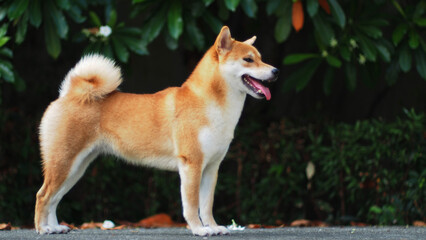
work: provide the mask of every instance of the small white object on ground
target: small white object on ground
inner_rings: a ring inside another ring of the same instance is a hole
[[[110,220],[105,220],[102,225],[102,227],[107,229],[110,228],[114,228],[115,226],[115,224]]]
[[[232,224],[226,227],[230,230],[237,230],[241,231],[245,229],[245,227],[235,224],[237,223],[233,220],[235,219],[232,219]]]

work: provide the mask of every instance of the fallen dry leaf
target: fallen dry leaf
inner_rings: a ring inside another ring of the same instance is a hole
[[[166,227],[184,227],[187,225],[185,224],[179,223],[175,223],[171,218],[169,215],[162,213],[160,214],[154,215],[150,217],[143,219],[138,222],[134,224],[134,226],[139,227],[149,228]]]
[[[60,225],[64,225],[69,227],[71,229],[77,229],[77,227],[75,225],[66,223],[67,222],[61,222]]]
[[[326,227],[330,225],[322,221],[316,221],[318,220],[313,221],[304,219],[298,219],[300,220],[296,220],[291,223],[290,226],[295,227]]]
[[[103,226],[99,227],[103,230],[118,230],[123,229],[129,227],[125,225],[121,225],[111,228],[104,228]]]
[[[80,229],[87,229],[100,228],[102,227],[102,223],[96,222],[98,223],[92,222],[88,222],[90,223],[83,223],[80,227]]]
[[[11,224],[9,223],[0,223],[0,230],[11,230],[12,228]]]
[[[246,226],[248,227],[247,228],[253,229],[264,228],[266,229],[271,228],[280,228],[285,226],[283,224],[281,225],[276,226],[272,225],[255,224],[250,224]]]
[[[420,227],[426,227],[426,223],[423,221],[414,221],[413,224],[413,226]]]
[[[296,220],[291,223],[290,226],[295,227],[306,227],[311,225],[311,221],[304,219],[298,219],[300,220]]]

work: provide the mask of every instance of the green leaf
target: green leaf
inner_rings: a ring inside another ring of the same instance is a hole
[[[12,70],[12,66],[8,64],[4,64],[6,63],[3,61],[1,61],[0,64],[0,73],[4,80],[5,80],[10,83],[13,83],[15,80],[14,74]]]
[[[372,212],[376,214],[380,214],[382,213],[382,209],[379,207],[375,205],[374,205],[370,207],[369,212]]]
[[[29,20],[31,24],[37,28],[41,25],[42,19],[41,7],[40,0],[32,0],[30,1],[29,10]]]
[[[371,37],[376,39],[382,37],[382,31],[378,28],[374,26],[370,25],[371,26],[363,25],[359,25],[361,26],[357,26],[359,30],[366,34],[367,35]]]
[[[403,38],[408,31],[408,26],[406,24],[402,23],[395,28],[395,29],[392,35],[392,40],[395,46],[397,46]]]
[[[214,0],[203,0],[204,4],[206,7],[210,5]]]
[[[86,19],[86,17],[82,16],[81,9],[76,6],[72,6],[67,12],[68,16],[75,22],[78,23],[83,23]]]
[[[197,26],[196,27],[195,21],[188,21],[188,23],[186,25],[186,29],[191,40],[192,40],[191,42],[199,51],[203,50],[205,42],[204,37],[204,36]]]
[[[2,37],[6,35],[8,28],[8,24],[3,24],[0,28],[0,37]]]
[[[349,62],[350,60],[351,54],[348,47],[346,46],[341,46],[340,48],[339,46],[339,51],[342,58],[347,61]]]
[[[102,49],[101,51],[103,55],[109,58],[114,59],[114,54],[113,49],[111,44],[104,44],[104,46],[100,49]]]
[[[170,36],[170,34],[166,34],[168,33],[164,34],[165,39],[164,39],[166,44],[168,48],[172,50],[176,50],[178,47],[178,41]]]
[[[327,63],[331,66],[336,68],[340,68],[342,64],[342,63],[338,58],[331,55],[327,55],[326,58]]]
[[[101,21],[100,19],[96,13],[92,11],[90,11],[89,14],[90,19],[93,24],[97,27],[103,26],[102,25]]]
[[[3,7],[4,8],[0,7],[0,21],[1,21],[6,17],[7,13],[7,8]]]
[[[132,37],[139,38],[142,34],[142,33],[141,29],[134,27],[121,27],[123,28],[118,28],[115,30],[115,34],[120,35],[130,36]]]
[[[275,11],[275,15],[278,17],[286,15],[290,15],[291,17],[292,9],[292,5],[293,1],[283,0],[281,0],[279,5],[276,9]]]
[[[387,48],[381,44],[377,43],[375,44],[379,54],[384,61],[386,62],[390,62],[391,58],[391,54],[388,49],[389,48]]]
[[[422,51],[418,51],[420,50],[416,51],[415,52],[416,68],[420,76],[425,80],[426,80],[426,54]]]
[[[146,43],[141,39],[136,38],[122,35],[118,36],[117,35],[116,39],[123,43],[132,51],[140,55],[147,55],[148,53],[146,46]]]
[[[331,12],[333,16],[336,20],[338,24],[341,28],[345,28],[344,27],[346,23],[346,18],[345,14],[340,5],[336,0],[328,0],[329,4],[330,4]]]
[[[242,0],[241,3],[242,8],[244,12],[245,12],[247,16],[251,18],[255,18],[257,13],[258,8],[256,3],[255,0]]]
[[[405,46],[401,48],[399,54],[399,63],[400,67],[403,72],[407,72],[410,71],[411,67],[412,59],[410,51],[408,47],[406,46]]]
[[[419,45],[419,36],[415,30],[411,30],[409,34],[409,39],[408,43],[411,49],[417,49]]]
[[[7,43],[10,39],[10,37],[6,36],[5,37],[1,37],[0,40],[0,47],[1,47]]]
[[[28,12],[26,12],[20,19],[18,23],[17,28],[15,42],[18,44],[22,43],[24,40],[26,35],[28,23]]]
[[[8,57],[6,58],[11,58],[13,57],[13,53],[12,50],[8,49],[10,48],[2,47],[4,48],[0,48],[0,55],[3,56]]]
[[[308,53],[304,53],[300,54],[294,54],[288,55],[284,58],[283,63],[285,65],[293,64],[301,62],[308,59],[320,57],[318,54]]]
[[[426,18],[417,18],[419,19],[415,19],[414,22],[420,27],[426,27]]]
[[[318,68],[320,64],[323,60],[319,58],[317,59],[313,59],[298,69],[289,76],[284,83],[283,86],[282,90],[285,92],[290,91],[288,90],[294,89],[298,92],[305,88]]]
[[[168,13],[168,29],[170,34],[174,39],[178,39],[181,34],[182,34],[183,28],[182,10],[182,6],[180,1],[174,0],[170,6]]]
[[[227,8],[228,9],[233,12],[235,11],[240,2],[240,0],[224,0],[225,4]]]
[[[280,4],[281,0],[269,0],[268,2],[267,0],[266,11],[268,16],[269,16],[276,11],[278,7]]]
[[[325,95],[328,96],[331,94],[333,82],[334,82],[334,69],[330,67],[328,67],[326,71],[324,76],[323,89]]]
[[[56,0],[56,2],[59,8],[66,10],[69,10],[70,9],[71,5],[69,1],[70,0]]]
[[[115,25],[117,20],[117,13],[115,9],[113,9],[109,12],[109,16],[107,18],[107,25],[111,27],[112,29]]]
[[[346,63],[348,64],[345,64],[346,86],[349,91],[354,91],[356,87],[357,83],[356,81],[357,77],[357,73],[355,65],[351,63]]]
[[[148,43],[154,40],[160,33],[165,23],[166,19],[167,8],[163,8],[158,11],[157,12],[144,26],[142,29],[142,35],[144,40]]]
[[[364,54],[366,58],[367,59],[374,62],[375,60],[376,62],[377,51],[376,47],[372,41],[366,37],[358,36],[357,40],[358,40],[360,48]]]
[[[29,0],[13,0],[11,4],[8,9],[8,15],[9,19],[14,20],[21,16],[27,8],[28,6]]]
[[[332,28],[328,22],[322,17],[322,14],[316,14],[313,18],[313,23],[315,28],[315,32],[317,33],[320,40],[323,45],[328,46],[330,45],[330,41],[334,36],[334,32]]]
[[[52,22],[56,28],[56,31],[59,37],[61,38],[65,38],[68,32],[68,26],[65,18],[61,10],[60,10],[53,4],[45,4],[45,12],[48,12],[52,21]]]
[[[318,1],[319,0],[307,0],[306,5],[307,3],[307,11],[309,15],[309,16],[313,17],[317,13],[319,4]]]
[[[206,11],[203,15],[203,19],[209,26],[214,33],[218,34],[220,31],[223,25],[223,23],[217,18],[208,11]]]
[[[120,39],[112,38],[113,48],[116,55],[119,61],[126,63],[128,60],[129,56],[129,52],[121,41],[118,40]]]
[[[281,16],[276,23],[275,28],[275,38],[278,43],[281,43],[285,41],[288,37],[291,31],[291,15],[289,10],[288,13],[288,14]]]
[[[59,55],[61,51],[61,48],[60,39],[56,32],[53,24],[50,19],[46,17],[44,27],[44,34],[46,46],[48,52],[52,57],[56,59]]]

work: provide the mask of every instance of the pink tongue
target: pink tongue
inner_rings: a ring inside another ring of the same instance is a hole
[[[270,100],[271,98],[271,94],[269,89],[261,84],[257,81],[253,80],[255,81],[251,81],[251,82],[256,88],[261,90],[265,96],[267,100]]]

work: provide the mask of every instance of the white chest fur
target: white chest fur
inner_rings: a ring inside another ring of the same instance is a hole
[[[221,161],[225,155],[234,136],[234,132],[242,111],[246,95],[247,94],[234,93],[228,97],[228,100],[225,106],[220,106],[215,103],[210,104],[206,110],[209,121],[209,125],[201,129],[198,136],[204,156],[204,166],[213,161]]]

